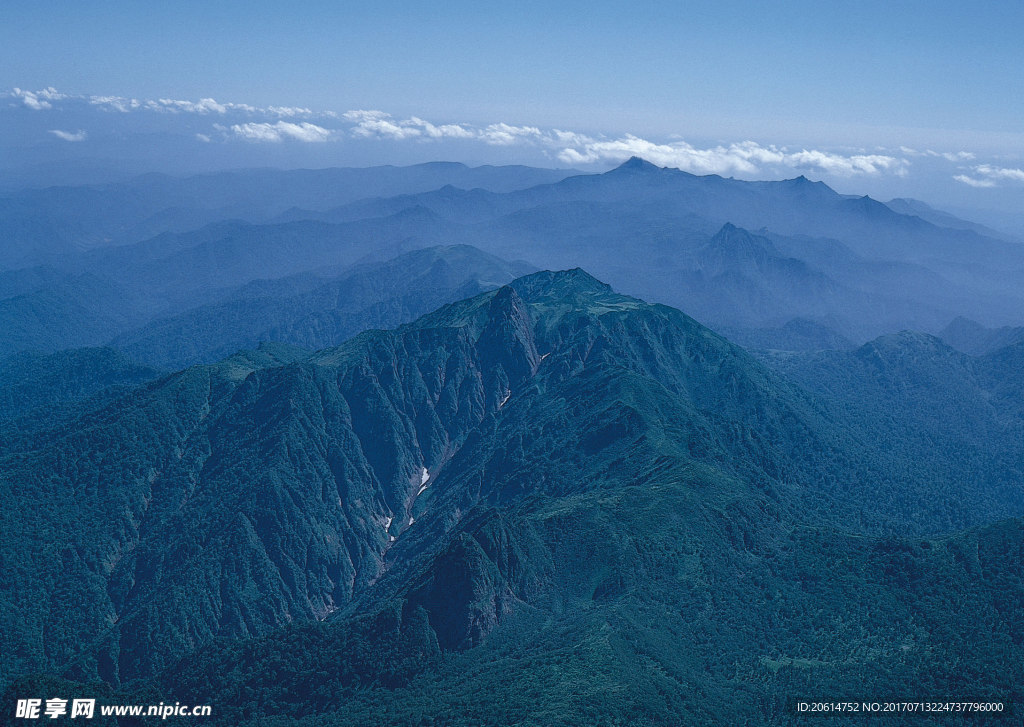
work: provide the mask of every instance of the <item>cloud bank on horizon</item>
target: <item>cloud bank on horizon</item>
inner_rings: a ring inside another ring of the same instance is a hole
[[[908,176],[916,159],[943,161],[952,165],[948,175],[958,183],[980,189],[1024,182],[1024,169],[977,162],[973,152],[920,150],[905,146],[895,149],[853,150],[797,149],[749,140],[697,146],[680,139],[654,141],[629,133],[607,136],[497,122],[481,126],[462,122],[434,123],[414,115],[401,119],[381,110],[316,111],[303,107],[271,106],[261,107],[202,98],[197,101],[164,98],[143,100],[118,96],[63,93],[52,87],[34,91],[16,88],[0,94],[8,105],[46,114],[67,110],[103,112],[120,115],[140,114],[187,115],[210,119],[209,127],[193,133],[195,140],[211,144],[249,143],[262,144],[343,142],[347,140],[382,140],[399,143],[428,143],[447,140],[493,147],[529,147],[555,162],[575,167],[615,164],[636,155],[660,166],[674,167],[696,174],[754,177],[804,171],[840,177]],[[83,142],[102,133],[103,113],[90,117],[95,129],[46,129],[49,134],[64,142]]]

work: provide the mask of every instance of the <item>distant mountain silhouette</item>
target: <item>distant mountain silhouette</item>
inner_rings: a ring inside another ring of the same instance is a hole
[[[990,329],[983,326],[976,322],[963,317],[957,317],[937,335],[950,346],[964,352],[975,355],[983,355],[1024,341],[1024,326],[1008,326]]]
[[[404,167],[337,168],[310,170],[253,169],[212,173],[182,178],[150,173],[125,182],[96,186],[71,186],[24,190],[0,199],[0,233],[7,242],[0,254],[0,270],[43,264],[60,264],[82,250],[141,241],[167,231],[184,232],[221,220],[238,219],[253,222],[267,221],[292,207],[320,210],[368,197],[383,197],[426,191],[448,184],[504,192],[560,179],[574,172],[517,166],[490,166],[468,167],[460,163],[434,162]]]
[[[987,236],[970,226],[945,227],[868,198],[842,195],[805,177],[772,182],[751,182],[690,174],[633,158],[605,174],[572,174],[521,168],[468,168],[452,165],[278,173],[260,170],[179,180],[155,176],[101,189],[71,187],[7,198],[13,221],[23,214],[43,225],[75,224],[44,239],[67,239],[73,248],[101,247],[47,257],[53,264],[0,272],[0,316],[13,332],[4,351],[99,345],[160,320],[210,315],[214,306],[231,301],[233,289],[252,283],[387,260],[417,249],[442,245],[469,245],[505,260],[526,260],[541,267],[568,268],[582,264],[623,291],[683,308],[713,327],[734,331],[776,330],[795,318],[824,322],[840,337],[858,342],[902,328],[937,331],[958,315],[996,327],[1024,321],[1024,296],[1018,283],[1024,267],[1024,245]],[[125,222],[171,202],[148,217],[154,236],[129,244],[146,226]],[[21,244],[17,232],[9,249],[32,257],[32,243]],[[718,240],[725,225],[752,236]],[[164,363],[197,361],[187,350],[177,359],[165,350]],[[488,183],[491,188],[462,189],[452,183]],[[188,219],[173,211],[187,208],[202,213]],[[312,329],[305,340],[324,342]],[[920,205],[907,203],[902,208],[921,213]],[[83,204],[89,212],[71,214]]]

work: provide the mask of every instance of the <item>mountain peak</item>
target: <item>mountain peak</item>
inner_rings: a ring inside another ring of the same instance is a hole
[[[987,331],[987,329],[979,323],[963,316],[957,316],[940,332],[939,337],[943,339],[946,335],[953,334],[961,334],[965,333],[976,334]]]
[[[850,206],[856,209],[862,214],[868,215],[874,218],[895,219],[908,219],[904,216],[900,215],[884,204],[867,195],[852,198],[847,202]]]
[[[713,246],[728,243],[736,244],[741,242],[747,245],[767,248],[772,246],[770,241],[763,237],[755,234],[744,228],[738,227],[730,222],[726,222],[720,229],[711,239],[709,244]]]
[[[873,358],[883,360],[888,360],[895,356],[913,355],[919,352],[932,356],[951,353],[955,350],[938,337],[918,331],[905,330],[895,333],[882,335],[862,345],[857,351],[857,355],[863,358]]]
[[[805,195],[811,195],[830,196],[836,194],[834,190],[822,181],[813,181],[802,174],[795,178],[784,180],[778,183],[785,189]]]
[[[637,156],[632,156],[612,171],[643,171],[647,172],[658,171],[662,168]]]
[[[747,264],[764,265],[775,253],[774,246],[769,239],[753,234],[749,231],[727,222],[708,242],[701,251],[700,258],[705,273],[715,274]]]
[[[557,271],[542,271],[521,277],[509,284],[528,300],[540,297],[564,297],[579,294],[593,294],[612,293],[611,287],[592,276],[581,268],[574,268],[569,270]]]
[[[528,307],[513,287],[504,286],[496,292],[489,305],[487,321],[477,344],[486,368],[495,370],[496,381],[486,388],[493,394],[504,394],[508,387],[534,374],[540,361],[532,331],[533,323]],[[492,404],[500,405],[496,399]]]
[[[885,203],[891,207],[895,206],[904,209],[928,212],[936,212],[935,208],[923,201],[912,198],[894,198]],[[900,209],[895,210],[900,212]]]
[[[574,305],[586,308],[589,303],[600,301],[607,307],[622,301],[634,300],[614,293],[610,286],[596,279],[580,268],[562,271],[542,271],[520,277],[494,291],[487,292],[464,300],[449,304],[409,324],[413,327],[424,328],[469,326],[475,328],[485,325],[490,318],[512,310],[523,304],[570,308]]]

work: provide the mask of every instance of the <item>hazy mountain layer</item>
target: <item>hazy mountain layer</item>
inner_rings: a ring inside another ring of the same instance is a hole
[[[621,289],[686,309],[716,327],[780,327],[796,316],[838,327],[840,334],[862,340],[906,327],[937,331],[956,315],[967,315],[992,325],[1024,319],[1019,280],[1024,268],[1024,245],[937,213],[921,218],[918,206],[904,214],[867,197],[849,197],[801,177],[777,182],[748,182],[711,175],[700,177],[634,159],[605,174],[572,176],[561,181],[502,194],[448,187],[424,193],[357,202],[316,216],[320,220],[341,223],[395,214],[407,209],[424,209],[462,228],[449,230],[461,240],[507,258],[524,258],[546,267],[559,268],[582,264]],[[703,277],[710,240],[728,224],[773,241],[765,256],[748,247],[734,248],[730,260],[734,270],[773,267],[766,281],[737,275],[712,282]],[[726,285],[711,301],[706,293],[719,290],[718,281]]]
[[[1,684],[16,680],[3,701],[45,690],[99,690],[124,702],[210,702],[220,724],[372,724],[618,724],[793,723],[792,698],[1020,698],[1024,588],[1021,578],[1024,451],[1024,352],[1016,328],[1024,317],[1024,247],[915,203],[844,196],[805,179],[755,183],[691,175],[633,160],[606,174],[546,177],[535,170],[446,167],[226,175],[24,193],[4,200],[12,260],[51,263],[0,272],[0,320],[7,353],[109,342],[121,348],[18,355],[0,365],[0,460]],[[530,274],[521,259],[561,268],[585,264],[627,291],[677,305],[760,351],[757,359],[677,310],[621,295],[581,271]],[[203,363],[157,379],[132,359],[171,368]],[[958,316],[938,338],[900,328],[936,331]]]
[[[31,350],[54,351],[71,346],[109,344],[129,352],[134,359],[168,368],[213,361],[264,341],[280,341],[316,348],[333,345],[368,327],[390,327],[412,319],[444,303],[502,284],[534,268],[524,263],[509,263],[467,246],[418,247],[429,240],[407,245],[414,251],[387,259],[405,247],[380,244],[378,237],[388,235],[374,222],[355,230],[311,229],[304,222],[281,229],[225,224],[188,236],[188,244],[169,234],[151,244],[98,252],[91,257],[97,272],[76,276],[39,268],[6,275],[8,287],[17,294],[0,302],[0,319],[10,334],[0,345],[0,352]],[[199,239],[198,248],[188,246]]]
[[[359,263],[380,262],[423,247],[466,243],[503,258],[556,268],[584,265],[626,292],[682,308],[716,329],[750,332],[750,339],[786,340],[773,332],[798,319],[829,328],[836,336],[858,342],[906,328],[936,332],[961,315],[991,326],[1015,326],[1024,320],[1024,298],[1018,281],[1024,272],[1024,246],[973,227],[933,214],[921,218],[919,205],[895,205],[907,215],[868,198],[852,198],[805,179],[753,183],[713,176],[700,177],[632,160],[605,174],[574,176],[521,189],[516,186],[545,177],[540,171],[509,168],[470,171],[460,165],[283,173],[258,171],[184,180],[144,179],[111,189],[101,204],[98,191],[71,187],[42,193],[39,210],[23,199],[17,208],[43,222],[61,219],[78,195],[85,195],[97,209],[74,218],[84,225],[116,216],[116,201],[130,192],[143,199],[193,195],[209,204],[199,230],[158,215],[145,235],[120,239],[134,244],[89,243],[85,231],[68,233],[83,246],[102,248],[53,258],[54,267],[25,268],[0,274],[0,324],[12,332],[4,352],[101,344],[120,336],[149,337],[162,363],[183,364],[230,352],[221,347],[204,354],[186,341],[191,329],[202,342],[213,332],[245,327],[247,346],[263,320],[275,335],[316,347],[333,342],[319,319],[299,324],[294,311],[277,315],[255,305],[252,325],[235,289],[255,282],[334,271]],[[294,207],[273,218],[233,214],[231,206],[213,206],[250,190],[252,205],[274,205],[274,179],[281,183],[279,204],[296,195],[314,195],[322,209]],[[428,185],[470,181],[485,176],[493,190]],[[323,212],[333,198],[346,203]],[[161,325],[139,331],[159,318]],[[16,235],[10,250],[20,250]]]
[[[156,321],[112,340],[112,344],[138,359],[169,367],[179,367],[202,362],[210,362],[244,348],[252,348],[264,341],[278,341],[315,349],[337,345],[358,332],[371,328],[388,328],[407,322],[441,305],[504,284],[532,268],[528,265],[508,263],[466,245],[418,250],[381,263],[359,265],[338,276],[326,271],[246,284],[223,300]]]
[[[0,255],[0,270],[42,264],[64,264],[82,250],[141,241],[165,232],[183,232],[222,220],[264,221],[296,207],[319,211],[367,197],[388,196],[433,190],[447,184],[504,192],[561,179],[573,172],[516,166],[470,168],[460,163],[438,162],[405,167],[338,168],[311,170],[256,169],[214,173],[181,178],[151,173],[126,182],[97,186],[59,187],[25,190],[0,199],[0,229],[7,243]]]

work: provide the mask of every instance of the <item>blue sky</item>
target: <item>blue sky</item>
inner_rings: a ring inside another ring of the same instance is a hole
[[[68,155],[116,157],[118,139],[141,167],[195,154],[197,134],[210,145],[246,141],[250,146],[201,152],[209,164],[268,163],[280,164],[410,162],[434,158],[500,163],[510,161],[586,168],[610,165],[636,147],[673,166],[752,177],[791,176],[794,169],[852,191],[957,199],[998,206],[1020,201],[1024,183],[1012,173],[1024,166],[1024,43],[1024,5],[1018,3],[872,2],[538,2],[216,3],[62,2],[6,0],[0,7],[0,91],[8,97],[0,116],[16,165]],[[132,123],[87,100],[108,97],[144,102],[214,100],[229,111],[130,114]],[[497,144],[485,131],[495,126],[577,134],[575,144],[520,138],[517,143]],[[377,122],[424,120],[436,131],[394,133],[345,112],[378,111]],[[326,139],[291,132],[279,123],[307,124],[328,131]],[[244,109],[308,108],[302,119]],[[887,157],[893,162],[832,163],[822,154],[842,159]],[[331,151],[299,149],[303,141],[329,141]],[[445,126],[472,130],[478,136],[436,134]],[[139,146],[164,134],[160,153]],[[49,106],[28,108],[25,91]],[[49,102],[38,93],[49,88],[57,92]],[[175,154],[171,136],[186,150]]]

